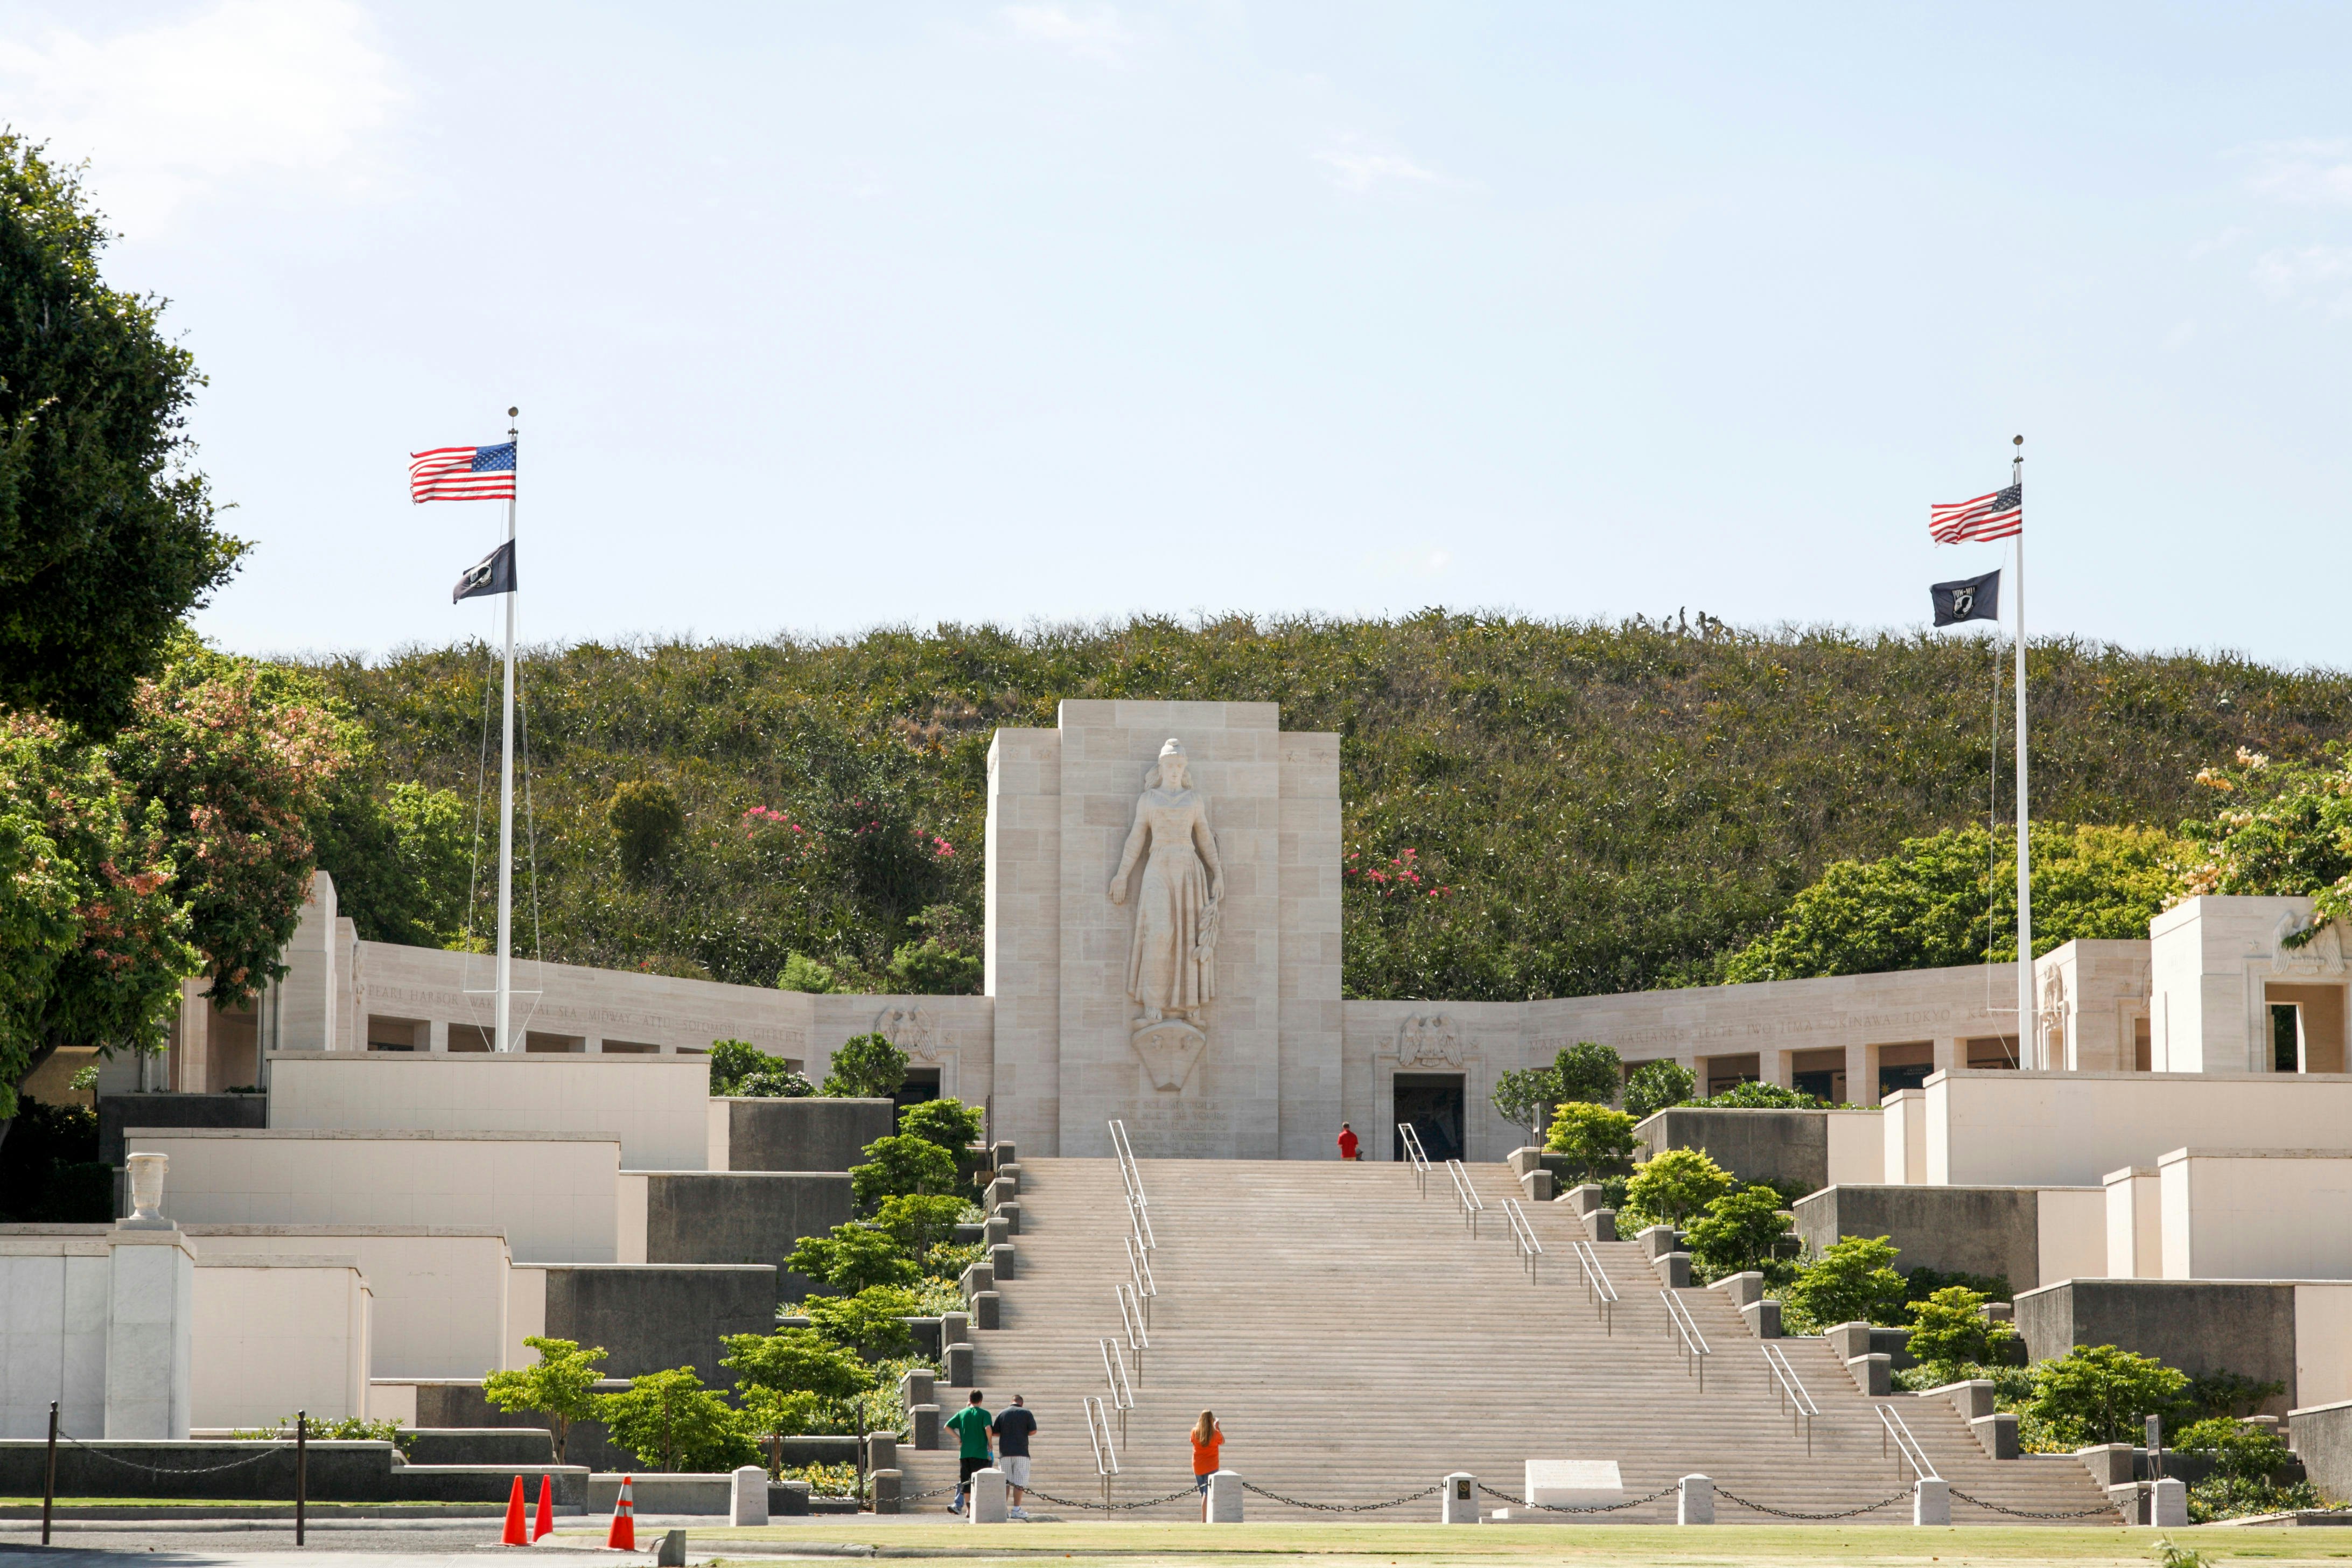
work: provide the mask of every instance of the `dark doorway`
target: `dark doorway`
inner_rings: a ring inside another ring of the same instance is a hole
[[[2301,1070],[2302,1033],[2300,1009],[2296,1005],[2272,1003],[2268,1007],[2272,1028],[2273,1072],[2293,1074]]]
[[[1462,1158],[1464,1149],[1464,1076],[1457,1074],[1399,1074],[1393,1079],[1393,1106],[1395,1121],[1412,1126],[1429,1160],[1435,1162]],[[1405,1159],[1401,1139],[1397,1140],[1396,1160]]]
[[[940,1069],[935,1068],[909,1068],[903,1082],[894,1093],[894,1121],[911,1106],[940,1097]]]

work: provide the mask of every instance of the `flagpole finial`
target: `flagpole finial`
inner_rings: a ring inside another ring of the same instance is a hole
[[[519,407],[510,405],[509,411],[509,416],[511,421],[519,416]],[[510,437],[517,436],[519,432],[516,426],[510,425],[509,433]]]
[[[2023,439],[2023,437],[2021,434],[2013,437],[2013,445],[2021,447]],[[514,412],[510,408],[510,414]]]

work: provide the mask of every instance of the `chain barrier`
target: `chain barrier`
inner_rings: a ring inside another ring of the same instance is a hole
[[[1164,1505],[1179,1500],[1199,1496],[1197,1489],[1190,1486],[1164,1497],[1135,1501],[1105,1503],[1062,1499],[1032,1488],[1024,1489],[1026,1495],[1056,1507],[1103,1511],[1124,1511]]]
[[[1288,1506],[1317,1511],[1338,1513],[1368,1512],[1394,1507],[1435,1495],[1443,1489],[1443,1483],[1436,1483],[1421,1490],[1391,1500],[1365,1504],[1331,1504],[1312,1502],[1288,1498],[1244,1480],[1244,1490]]]
[[[2104,1504],[2098,1507],[2085,1510],[2048,1511],[2017,1510],[1976,1498],[1951,1487],[1948,1494],[1953,1498],[1998,1513],[2020,1518],[2040,1520],[2057,1520],[2088,1518],[2119,1511],[2111,1504]]]
[[[127,1468],[160,1476],[196,1476],[216,1473],[259,1462],[284,1454],[290,1457],[293,1446],[290,1440],[278,1439],[285,1447],[274,1447],[220,1465],[196,1468],[147,1466],[114,1456],[60,1431],[58,1436],[61,1441],[105,1461]]]
[[[1909,1500],[1915,1495],[1913,1489],[1906,1489],[1879,1501],[1851,1509],[1824,1512],[1807,1512],[1785,1510],[1752,1501],[1732,1493],[1718,1484],[1714,1489],[1717,1497],[1760,1513],[1795,1521],[1816,1521],[1850,1518],[1881,1510]]]
[[[1643,1497],[1612,1504],[1589,1505],[1551,1505],[1526,1502],[1483,1482],[1476,1483],[1480,1491],[1514,1506],[1551,1512],[1579,1514],[1612,1512],[1624,1510],[1657,1500],[1675,1492],[1679,1486],[1678,1480]]]

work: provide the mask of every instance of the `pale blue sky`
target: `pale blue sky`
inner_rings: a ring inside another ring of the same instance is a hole
[[[509,402],[521,405],[525,635],[571,639],[1214,612],[1396,612],[1434,603],[1568,617],[1706,609],[1733,620],[1919,625],[1928,581],[1984,570],[1997,552],[1931,547],[1926,509],[2000,483],[2011,433],[2027,434],[2032,625],[2144,647],[2236,647],[2276,662],[2352,665],[2344,594],[2352,534],[2352,12],[2337,6],[1677,6],[1282,5],[361,5],[321,0],[0,4],[0,115],[77,158],[123,231],[112,279],[161,292],[213,382],[195,416],[205,467],[257,553],[201,624],[243,651],[383,650],[488,629],[486,605],[447,604],[449,584],[493,539],[498,508],[407,504],[408,449],[500,437]]]

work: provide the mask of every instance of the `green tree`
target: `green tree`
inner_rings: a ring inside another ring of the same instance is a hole
[[[618,785],[605,806],[605,820],[624,871],[631,878],[641,880],[653,875],[669,857],[686,827],[686,815],[674,791],[661,781],[638,779]]]
[[[158,673],[184,616],[203,605],[232,573],[246,545],[222,532],[185,425],[201,377],[191,354],[162,328],[163,300],[109,289],[98,268],[107,233],[73,171],[52,164],[40,145],[0,130],[0,705],[45,711],[95,735],[129,723],[139,682]]]
[[[1536,1142],[1536,1128],[1542,1124],[1551,1107],[1563,1100],[1558,1075],[1550,1068],[1506,1069],[1496,1076],[1491,1097],[1495,1110],[1507,1121],[1522,1129],[1526,1143]]]
[[[906,1353],[914,1342],[904,1320],[919,1314],[922,1303],[914,1292],[899,1286],[872,1286],[845,1298],[810,1298],[803,1306],[816,1333],[871,1362]]]
[[[1937,1289],[1925,1300],[1908,1302],[1913,1321],[1907,1349],[1920,1362],[1952,1366],[1964,1364],[1992,1365],[2007,1359],[2007,1349],[2017,1338],[2010,1324],[1990,1322],[1979,1310],[1988,1299],[1984,1293],[1960,1285]]]
[[[1545,1146],[1548,1152],[1567,1156],[1571,1183],[1580,1183],[1622,1173],[1629,1167],[1634,1146],[1634,1121],[1629,1114],[1601,1105],[1570,1100],[1559,1105],[1554,1112]]]
[[[876,1141],[865,1149],[866,1161],[850,1168],[854,1194],[859,1205],[869,1209],[877,1207],[886,1199],[897,1195],[953,1194],[961,1186],[954,1155],[927,1138],[896,1133]]]
[[[1872,861],[1841,860],[1829,865],[1769,931],[1727,958],[1721,979],[1732,983],[1966,965],[2015,960],[2014,833],[2000,840],[1974,826],[1903,841],[1893,855]],[[2036,822],[2030,832],[2034,867],[2033,911],[2037,956],[2075,939],[2145,940],[2148,921],[2179,896],[2186,844],[2159,830],[2137,826],[2071,826]]]
[[[1607,1106],[1615,1103],[1622,1093],[1623,1074],[1622,1059],[1614,1048],[1592,1041],[1579,1042],[1557,1054],[1553,1070],[1563,1100]]]
[[[1755,1081],[1742,1082],[1723,1092],[1693,1102],[1703,1107],[1720,1109],[1817,1109],[1825,1107],[1828,1102],[1811,1095],[1789,1088]]]
[[[1689,1226],[1685,1241],[1696,1268],[1710,1281],[1749,1270],[1766,1270],[1774,1263],[1777,1247],[1792,1230],[1792,1220],[1782,1211],[1779,1194],[1768,1187],[1748,1187],[1710,1200],[1703,1215]]]
[[[851,1037],[835,1050],[821,1091],[826,1096],[854,1098],[892,1098],[905,1081],[908,1058],[883,1034],[870,1033]]]
[[[362,940],[436,948],[455,948],[464,942],[472,865],[471,828],[465,803],[454,791],[383,779],[383,763],[371,742],[361,741],[352,768],[337,779],[321,814],[310,821],[319,866],[334,876],[340,915],[352,919]]]
[[[853,1294],[873,1285],[909,1285],[920,1277],[916,1263],[906,1256],[888,1234],[856,1222],[834,1226],[828,1236],[802,1237],[785,1261],[786,1268]]]
[[[778,989],[818,994],[830,994],[841,988],[835,970],[801,952],[793,951],[787,956],[785,963],[775,983]]]
[[[2197,779],[2216,799],[2217,808],[2210,818],[2190,820],[2181,830],[2197,852],[2183,886],[2188,894],[2311,896],[2315,916],[2307,928],[2288,940],[2298,947],[2352,910],[2352,747],[2331,742],[2325,763],[2284,763],[2241,746],[2233,763],[2203,769]]]
[[[1622,1096],[1623,1109],[1638,1122],[1664,1109],[1677,1105],[1690,1098],[1696,1081],[1690,1070],[1671,1060],[1660,1059],[1643,1064],[1627,1077]]]
[[[926,937],[920,942],[903,942],[895,951],[886,973],[892,989],[901,994],[978,994],[984,975],[983,959],[946,947],[936,937]]]
[[[906,1256],[920,1260],[935,1247],[951,1243],[968,1204],[959,1196],[938,1194],[902,1194],[882,1198],[872,1224],[889,1237]]]
[[[2170,1415],[2189,1385],[2187,1375],[2154,1358],[2123,1351],[2112,1345],[2076,1346],[2063,1357],[2042,1362],[2034,1367],[2035,1393],[2021,1413],[2038,1421],[2055,1441],[2070,1447],[2137,1439],[2147,1415]]]
[[[704,1385],[691,1368],[677,1368],[632,1378],[628,1390],[598,1396],[594,1410],[614,1442],[635,1454],[641,1463],[668,1471],[719,1472],[758,1462],[758,1455],[742,1415]]]
[[[1702,1150],[1667,1149],[1638,1166],[1627,1187],[1625,1210],[1627,1218],[1678,1225],[1734,1188],[1734,1178]]]
[[[709,1094],[714,1097],[732,1097],[740,1079],[756,1071],[764,1071],[772,1058],[749,1042],[732,1038],[713,1039],[709,1052]]]
[[[924,1138],[956,1154],[970,1149],[982,1136],[983,1117],[981,1109],[952,1099],[941,1098],[909,1105],[898,1121],[900,1134]]]
[[[597,1414],[595,1385],[603,1374],[600,1366],[607,1352],[601,1347],[583,1350],[576,1342],[537,1335],[525,1337],[523,1344],[536,1352],[540,1359],[532,1367],[490,1372],[484,1380],[485,1400],[507,1411],[525,1410],[548,1415],[558,1465],[564,1463],[570,1428],[574,1421],[593,1418]]]
[[[1862,1321],[1898,1327],[1907,1311],[1906,1279],[1891,1267],[1899,1253],[1885,1237],[1844,1237],[1817,1258],[1800,1264],[1793,1279],[1782,1289],[1783,1320],[1797,1333],[1813,1333],[1843,1322]]]
[[[726,1336],[722,1342],[729,1353],[719,1363],[736,1373],[744,1411],[761,1432],[793,1436],[806,1429],[819,1415],[837,1411],[866,1390],[872,1377],[858,1355],[812,1329],[793,1328],[767,1335],[743,1334]]]

